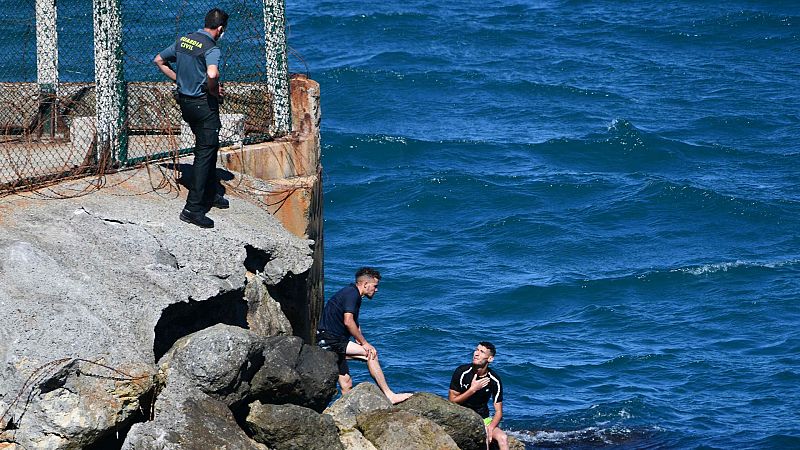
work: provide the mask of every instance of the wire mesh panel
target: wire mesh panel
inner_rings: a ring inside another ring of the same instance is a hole
[[[70,139],[71,118],[79,114],[93,115],[93,110],[86,111],[85,100],[92,98],[93,61],[92,50],[91,0],[69,2],[69,7],[57,5],[55,0],[21,0],[12,8],[6,8],[0,20],[0,50],[4,55],[0,64],[0,162],[0,192],[73,174],[82,173],[95,165],[91,151],[94,139],[93,132],[88,131],[82,139]],[[80,3],[88,7],[88,22],[85,28],[81,23],[87,16],[80,9]],[[59,29],[70,29],[69,35],[64,39],[59,39]],[[87,35],[82,29],[88,29]]]
[[[188,126],[182,122],[174,94],[174,83],[166,79],[152,62],[154,56],[181,36],[202,28],[206,12],[215,7],[224,9],[230,16],[224,38],[218,42],[222,56],[220,67],[225,99],[220,109],[222,125],[220,136],[222,145],[261,142],[287,133],[288,101],[283,0],[259,0],[68,0],[21,0],[12,8],[6,8],[0,22],[0,80],[0,194],[69,176],[129,166],[193,150],[194,139]],[[282,102],[274,101],[278,92]]]
[[[181,121],[179,108],[173,97],[174,83],[168,81],[152,64],[154,56],[181,36],[203,27],[205,14],[212,8],[219,7],[230,14],[229,22],[223,38],[218,41],[221,52],[220,70],[225,99],[220,108],[222,126],[220,137],[222,145],[263,141],[271,138],[270,128],[273,120],[271,94],[267,84],[263,10],[263,0],[176,2],[172,1],[128,0],[123,3],[125,71],[127,80],[137,80],[128,84],[128,129],[130,137],[126,157],[128,163],[135,163],[147,158],[160,157],[166,149],[192,150],[194,139],[187,125]],[[148,15],[142,15],[141,10],[148,10]]]

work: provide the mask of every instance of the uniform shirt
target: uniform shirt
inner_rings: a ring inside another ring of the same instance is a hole
[[[318,329],[326,332],[331,335],[347,339],[351,336],[344,324],[344,314],[349,312],[353,314],[356,326],[359,326],[359,312],[362,301],[362,298],[355,284],[351,284],[340,290],[329,299],[324,308],[322,318],[319,324]]]
[[[472,409],[478,413],[481,417],[486,418],[490,416],[487,404],[490,399],[495,403],[502,402],[503,398],[502,384],[499,377],[490,367],[486,375],[477,377],[479,380],[488,377],[490,380],[489,384],[483,389],[477,392],[461,403],[461,405]],[[450,385],[450,389],[462,394],[467,391],[475,374],[475,370],[471,364],[465,364],[458,367],[453,374]]]
[[[214,65],[219,66],[219,62],[221,53],[212,36],[206,30],[201,29],[196,32],[180,38],[174,43],[166,48],[159,54],[164,61],[171,63],[175,63],[176,81],[179,93],[191,97],[199,97],[207,92],[207,65]],[[181,49],[176,48],[180,45]]]

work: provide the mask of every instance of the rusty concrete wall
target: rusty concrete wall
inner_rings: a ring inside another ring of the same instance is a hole
[[[321,171],[320,122],[321,118],[319,84],[299,74],[291,78],[292,133],[275,141],[225,150],[219,156],[226,169],[244,174],[266,181],[270,189],[262,194],[262,201],[268,211],[281,221],[285,228],[297,236],[314,240],[314,264],[307,273],[285,278],[281,285],[275,287],[273,297],[280,302],[296,334],[309,343],[314,343],[314,333],[324,305],[323,191]]]

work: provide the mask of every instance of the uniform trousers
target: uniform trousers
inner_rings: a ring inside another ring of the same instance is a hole
[[[219,148],[219,130],[221,126],[218,101],[214,96],[206,95],[194,97],[179,95],[178,100],[183,120],[187,122],[195,136],[194,160],[192,174],[189,180],[189,192],[185,209],[195,213],[205,213],[210,207],[217,193],[217,188],[219,180],[216,174],[216,166]]]

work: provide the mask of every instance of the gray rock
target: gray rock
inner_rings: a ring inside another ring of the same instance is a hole
[[[251,398],[267,403],[279,404],[290,403],[314,409],[319,412],[329,403],[336,391],[337,370],[335,362],[335,355],[317,347],[304,344],[301,338],[292,336],[278,336],[264,339],[263,359],[264,363],[255,374],[250,382]]]
[[[150,394],[154,386],[153,368],[149,366],[129,367],[113,370],[104,365],[70,359],[38,371],[30,395],[15,399],[13,394],[3,398],[9,403],[0,404],[0,412],[4,412],[11,407],[0,430],[5,430],[8,424],[13,424],[12,429],[0,433],[0,442],[8,441],[22,443],[22,448],[55,449],[82,448],[117,430],[127,428],[136,417],[144,399]]]
[[[172,450],[201,449],[256,450],[267,450],[267,447],[250,439],[236,422],[230,410],[225,404],[178,380],[169,380],[164,390],[160,393],[155,405],[155,417],[151,422],[133,424],[122,446],[122,450]]]
[[[461,450],[480,450],[485,449],[485,440],[486,436],[484,423],[480,415],[468,408],[459,405],[439,396],[429,393],[423,392],[415,394],[407,400],[397,405],[397,409],[410,412],[432,420],[442,427],[453,439]]]
[[[359,415],[357,419],[357,427],[368,440],[379,450],[414,449],[423,450],[427,449],[436,450],[457,450],[458,446],[444,429],[429,419],[404,411],[391,409],[387,410],[378,410]]]
[[[303,407],[289,404],[285,405],[272,405],[255,402],[250,405],[250,412],[246,419],[247,425],[255,440],[277,450],[345,450],[339,439],[338,431],[331,417]]]
[[[320,348],[314,345],[304,345],[299,356],[297,370],[300,375],[299,393],[301,398],[307,401],[303,405],[320,412],[327,406],[337,391],[338,369],[336,363],[336,355],[332,352]]]
[[[262,354],[265,362],[254,375],[251,384],[251,393],[253,397],[267,403],[289,403],[297,398],[297,387],[300,382],[300,375],[295,368],[303,345],[302,339],[298,337],[292,337],[277,336],[265,339]]]
[[[155,192],[145,170],[134,176],[131,172],[107,176],[108,186],[89,195],[53,200],[10,196],[0,199],[2,222],[0,233],[0,389],[8,414],[15,422],[14,438],[25,448],[58,448],[74,440],[73,431],[87,438],[115,432],[124,420],[128,403],[116,401],[98,402],[85,412],[87,397],[74,398],[61,388],[41,393],[40,371],[61,360],[82,359],[101,362],[114,369],[130,373],[154,373],[154,362],[180,337],[201,328],[185,327],[187,332],[173,332],[201,316],[207,319],[196,323],[203,328],[221,322],[246,325],[245,264],[249,248],[268,256],[262,267],[271,283],[284,275],[305,273],[312,265],[310,241],[297,238],[284,229],[276,219],[257,206],[233,197],[230,210],[211,212],[217,227],[208,231],[181,222],[177,217],[184,200],[178,195]],[[110,379],[83,378],[81,392],[106,393]],[[82,193],[90,187],[85,180],[59,185],[61,192]],[[82,418],[80,427],[53,424],[57,417]],[[221,307],[227,315],[243,312],[241,317],[217,317]],[[66,387],[76,382],[71,372],[63,381]],[[18,393],[23,400],[30,398],[30,403],[12,401]],[[244,308],[227,306],[235,298]],[[176,307],[185,309],[165,319]],[[48,444],[41,440],[44,432],[54,432],[47,435]]]
[[[280,335],[291,336],[293,333],[291,324],[283,312],[279,303],[271,297],[268,291],[267,286],[263,278],[257,275],[248,272],[246,277],[247,283],[244,293],[245,298],[247,302],[247,320],[250,330],[259,335],[264,336],[273,336]]]
[[[375,446],[368,440],[357,430],[352,430],[340,433],[339,439],[346,450],[377,450]]]
[[[324,410],[324,413],[330,415],[336,423],[338,428],[343,432],[355,429],[356,425],[356,417],[360,414],[383,409],[387,409],[392,407],[391,403],[375,384],[367,382],[363,382],[355,386],[351,391],[344,395]]]
[[[238,327],[219,324],[179,339],[172,348],[160,361],[160,369],[168,379],[184,378],[189,385],[230,406],[246,397],[250,391],[250,380],[263,363],[262,351],[263,341],[252,332]]]
[[[292,336],[278,336],[262,338],[248,330],[228,325],[218,324],[180,339],[160,361],[161,371],[170,379],[182,379],[189,385],[232,407],[245,403],[249,403],[255,399],[271,403],[292,403],[321,411],[335,393],[336,369],[332,354],[315,346],[304,345],[301,338]]]
[[[525,450],[525,444],[520,441],[512,436],[508,435],[508,442],[509,450]],[[493,444],[493,447],[495,447],[495,444]]]

